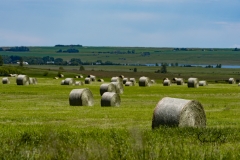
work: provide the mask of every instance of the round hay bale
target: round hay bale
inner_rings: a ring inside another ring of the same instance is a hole
[[[199,84],[198,78],[189,78],[188,81],[188,88],[198,88]]]
[[[92,92],[88,89],[86,88],[82,88],[84,89],[73,89],[70,93],[69,98],[69,102],[70,106],[93,106],[94,104],[94,100]]]
[[[112,92],[105,92],[102,96],[101,100],[101,104],[102,108],[104,106],[120,106],[121,100],[119,94]]]
[[[176,78],[176,81],[177,85],[184,85],[184,79],[182,78]]]
[[[129,81],[125,83],[125,86],[133,86],[133,83]]]
[[[178,78],[175,77],[172,79],[174,83],[175,82],[176,82]]]
[[[16,81],[17,85],[29,85],[29,77],[26,75],[18,75]]]
[[[85,78],[85,84],[91,84],[91,78]]]
[[[123,84],[124,84],[130,80],[127,78],[123,78]]]
[[[2,77],[2,84],[10,84],[10,81],[8,77],[4,77],[3,79]]]
[[[156,84],[156,81],[152,79],[153,80],[150,80],[151,85],[152,84]]]
[[[150,82],[149,84],[150,81],[148,77],[142,76],[144,77],[140,77],[139,80],[139,86],[145,87],[146,86],[150,86]]]
[[[123,80],[119,77],[112,77],[111,80],[111,82],[119,82],[123,83]]]
[[[119,78],[124,79],[124,75],[120,75]]]
[[[72,78],[66,78],[64,81],[64,85],[75,85],[75,80]]]
[[[124,92],[124,88],[123,83],[115,82],[110,82],[115,85],[116,89],[116,93],[121,94]]]
[[[80,86],[84,85],[82,81],[77,81],[76,80],[75,85]]]
[[[116,90],[116,86],[112,83],[105,83],[101,85],[100,88],[100,93],[101,97],[105,92],[112,92],[116,93],[117,91]]]
[[[133,83],[133,85],[134,87],[136,83],[136,79],[134,78],[130,78],[129,81]]]
[[[62,80],[61,83],[61,85],[64,85],[64,81],[66,80]]]
[[[201,81],[199,81],[199,86],[207,86],[208,85],[207,81],[203,80]]]
[[[98,79],[98,82],[104,82],[104,80],[102,79]]]
[[[30,77],[29,80],[29,84],[37,84],[37,79],[33,77]]]
[[[64,76],[65,75],[61,74],[60,73],[59,78],[64,78]]]
[[[88,75],[88,78],[92,79],[90,80],[94,82],[96,81],[96,76],[92,75]]]
[[[163,86],[171,86],[171,81],[168,79],[163,81]]]
[[[158,127],[162,125],[163,126],[168,126],[189,127],[206,127],[206,117],[204,109],[200,102],[199,102],[195,100],[188,100],[176,98],[174,98],[166,97],[159,101],[154,110],[153,114],[152,123],[152,127],[153,129]]]
[[[228,84],[235,84],[236,83],[234,78],[229,78],[228,82],[230,83]]]

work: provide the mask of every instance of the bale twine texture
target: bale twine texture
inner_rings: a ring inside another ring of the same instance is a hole
[[[159,101],[154,110],[152,121],[152,129],[156,128],[160,126],[169,126],[188,127],[206,127],[206,115],[203,107],[200,102],[199,102],[195,100],[188,100],[176,98],[175,98],[166,97]]]
[[[16,81],[17,85],[29,85],[29,77],[26,75],[18,75]]]
[[[207,86],[208,85],[207,81],[203,80],[201,81],[199,81],[199,86]]]
[[[100,93],[101,97],[105,92],[112,92],[116,93],[116,86],[112,83],[105,83],[101,85],[100,88]]]
[[[91,78],[85,78],[85,84],[91,84]]]
[[[84,89],[73,89],[70,93],[69,98],[69,102],[70,106],[93,106],[94,104],[94,100],[92,92],[88,89],[86,88],[82,88]]]
[[[171,86],[171,81],[168,79],[163,81],[163,86]]]
[[[229,84],[235,84],[236,83],[234,78],[229,78]]]
[[[136,83],[136,79],[134,78],[130,78],[129,81],[132,82],[132,83],[134,87]]]
[[[129,81],[125,83],[125,86],[133,86],[133,83]]]
[[[10,81],[8,77],[4,77],[3,79],[2,77],[2,84],[10,84]]]
[[[184,85],[184,79],[182,78],[176,78],[175,80],[178,86],[179,85]]]
[[[119,94],[112,92],[105,92],[102,96],[101,100],[101,104],[102,108],[104,106],[120,106],[121,100]]]
[[[115,85],[116,89],[116,93],[121,94],[123,94],[124,90],[124,88],[123,83],[115,82],[110,82]]]
[[[200,85],[199,84],[198,78],[189,78],[188,81],[188,88],[196,88]]]
[[[142,87],[149,86],[150,86],[150,81],[148,77],[142,76],[144,77],[140,77],[139,80],[139,86],[144,86]]]
[[[64,85],[75,85],[75,80],[72,78],[66,78],[64,81]]]

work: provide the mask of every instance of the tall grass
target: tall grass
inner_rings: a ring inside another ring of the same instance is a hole
[[[0,158],[3,159],[239,159],[240,123],[240,112],[239,107],[240,88],[235,84],[209,84],[209,86],[196,88],[188,88],[187,85],[180,86],[174,85],[165,87],[161,84],[156,84],[150,87],[125,87],[124,92],[121,96],[121,107],[101,107],[100,102],[101,98],[100,93],[100,82],[95,82],[89,85],[79,86],[64,86],[60,85],[62,79],[42,78],[38,77],[38,85],[17,86],[15,82],[15,78],[10,78],[11,84],[6,85],[0,84]],[[204,107],[207,117],[207,128],[174,128],[162,127],[156,130],[151,130],[151,123],[153,111],[158,101],[164,97],[168,97],[198,100]],[[76,88],[89,88],[94,95],[95,103],[94,107],[74,107],[70,106],[68,100],[70,91]]]

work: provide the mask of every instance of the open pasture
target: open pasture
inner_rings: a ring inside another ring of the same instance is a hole
[[[184,65],[194,64],[217,65],[215,64],[230,65],[239,65],[240,53],[230,48],[225,49],[223,48],[217,48],[213,49],[205,48],[188,48],[188,50],[183,50],[175,51],[174,48],[169,48],[137,47],[95,47],[89,46],[79,47],[73,46],[75,47],[54,47],[50,46],[48,47],[29,47],[29,52],[17,52],[1,51],[0,55],[6,55],[10,56],[12,55],[24,57],[43,57],[48,56],[56,58],[61,58],[66,61],[68,61],[72,58],[79,58],[83,62],[95,62],[99,60],[103,62],[110,61],[116,64],[118,63],[125,64],[143,64],[150,63],[154,64],[159,63],[176,63]],[[78,49],[80,53],[70,53],[64,52],[58,53],[57,50],[66,50],[68,49]],[[130,53],[127,52],[130,51]],[[134,51],[134,53],[131,52]]]
[[[239,107],[240,87],[236,84],[210,84],[207,86],[196,88],[188,88],[186,84],[179,86],[173,84],[170,86],[163,86],[161,82],[148,87],[139,87],[138,85],[129,87],[124,87],[124,93],[120,95],[121,99],[121,103],[120,107],[101,107],[100,86],[102,82],[95,82],[81,86],[76,86],[60,85],[62,79],[43,78],[39,77],[37,85],[21,86],[16,85],[16,78],[10,77],[10,84],[0,84],[0,145],[1,143],[0,156],[3,159],[14,159],[18,158],[27,159],[160,159],[239,159],[240,123],[240,111]],[[153,131],[151,127],[153,111],[156,105],[163,97],[169,97],[193,100],[198,100],[203,106],[205,110],[207,119],[207,128],[174,128],[162,127]],[[68,101],[70,90],[80,88],[89,88],[93,94],[94,98],[94,106],[90,107],[81,106],[77,107],[70,106]]]

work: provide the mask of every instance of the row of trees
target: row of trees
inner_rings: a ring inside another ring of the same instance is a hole
[[[70,61],[66,61],[61,58],[56,58],[48,56],[42,57],[24,57],[16,56],[10,55],[12,56],[2,55],[4,56],[0,56],[0,65],[7,64],[13,64],[20,63],[24,61],[24,62],[28,62],[28,64],[33,65],[41,65],[45,64],[54,65],[70,65],[74,66],[83,65],[97,65],[95,64],[104,65],[119,65],[121,64],[112,63],[114,62],[108,61],[103,62],[100,60],[95,61],[97,62],[82,62],[81,59],[77,58],[71,58]]]
[[[61,52],[66,53],[79,53],[79,50],[77,49],[71,49],[63,50],[61,49],[55,52],[59,53],[63,53]]]
[[[7,51],[20,52],[28,52],[29,50],[29,48],[24,46],[20,46],[22,47],[16,47],[4,48],[0,48],[0,51]]]

